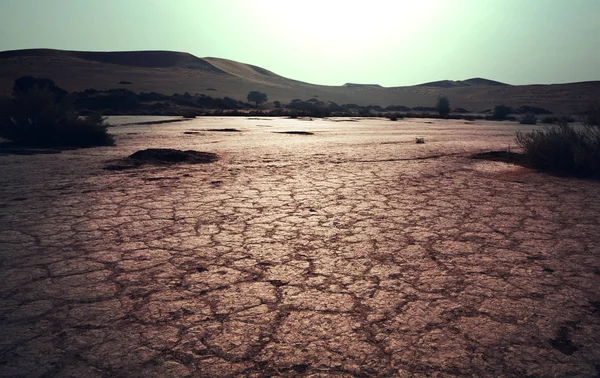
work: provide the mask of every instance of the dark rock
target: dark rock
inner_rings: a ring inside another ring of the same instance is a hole
[[[566,355],[571,355],[579,349],[572,343],[569,337],[569,329],[565,327],[562,327],[558,330],[556,338],[551,340],[551,344],[553,348],[557,350]]]

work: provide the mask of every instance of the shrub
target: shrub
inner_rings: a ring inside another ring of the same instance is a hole
[[[560,123],[543,130],[538,130],[528,133],[517,132],[516,140],[518,145],[524,149],[527,159],[534,167],[559,174],[570,175],[600,177],[600,127],[588,125],[580,129],[575,129],[565,122]]]
[[[111,135],[107,133],[107,126],[100,115],[92,113],[82,118],[75,113],[72,99],[65,91],[59,88],[50,79],[38,79],[26,77],[17,80],[13,89],[13,98],[4,104],[0,116],[0,137],[8,139],[18,144],[28,146],[55,146],[86,147],[106,145],[114,145],[114,141]]]
[[[520,124],[535,125],[537,122],[537,118],[534,114],[530,113],[529,113],[522,117]]]
[[[494,108],[492,114],[493,118],[497,120],[506,120],[511,111],[511,108],[507,106],[503,105],[499,105],[495,107]]]
[[[554,116],[546,116],[542,118],[541,122],[547,124],[553,124],[558,122],[558,117]]]

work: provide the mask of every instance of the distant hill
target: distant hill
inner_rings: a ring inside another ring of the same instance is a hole
[[[61,87],[71,91],[82,91],[89,88],[104,90],[115,88],[124,88],[136,92],[156,92],[170,95],[176,93],[205,94],[212,97],[228,97],[245,101],[248,92],[255,90],[267,93],[270,102],[277,100],[285,103],[295,99],[307,100],[316,97],[323,101],[331,101],[341,104],[376,105],[384,106],[397,105],[412,107],[433,107],[439,95],[448,97],[453,108],[463,108],[473,111],[479,111],[503,104],[513,107],[532,106],[551,110],[556,113],[572,113],[582,111],[591,101],[600,99],[600,81],[550,85],[509,85],[488,79],[476,78],[459,81],[446,80],[413,86],[393,87],[384,87],[374,84],[358,84],[350,83],[340,86],[317,85],[286,78],[261,67],[219,58],[199,58],[188,53],[165,51],[90,52],[43,49],[31,49],[0,52],[0,95],[9,95],[15,78],[27,75],[51,78]]]
[[[19,57],[28,57],[49,58],[53,60],[62,59],[78,59],[101,63],[111,64],[144,68],[170,68],[179,67],[203,70],[219,73],[224,73],[204,60],[187,53],[163,51],[112,52],[88,52],[68,51],[45,49],[33,49],[29,50],[20,50],[0,52],[0,59],[5,59]]]
[[[465,83],[469,85],[480,85],[499,86],[506,86],[510,84],[508,84],[492,80],[481,78],[472,78],[470,79],[464,80],[463,83]]]
[[[480,78],[472,78],[467,80],[459,81],[446,80],[424,83],[416,86],[423,86],[445,88],[461,87],[476,86],[509,86],[507,84],[492,80]]]
[[[377,84],[362,84],[350,83],[346,83],[342,86],[345,87],[371,87],[382,88],[381,85]]]

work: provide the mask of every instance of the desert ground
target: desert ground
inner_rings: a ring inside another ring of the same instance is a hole
[[[473,159],[469,156],[483,151],[514,149],[515,123],[415,119],[402,121],[337,119],[314,120],[266,118],[202,118],[157,125],[124,125],[137,119],[111,117],[117,146],[28,155],[0,154],[0,377],[185,377],[283,376],[344,377],[362,376],[435,377],[462,376],[594,377],[600,373],[600,182],[552,176],[507,163]],[[189,149],[217,153],[220,160],[209,164],[150,165],[129,169],[105,169],[133,152],[150,147]],[[425,137],[425,144],[415,144],[415,137]],[[304,130],[308,135],[281,133]]]

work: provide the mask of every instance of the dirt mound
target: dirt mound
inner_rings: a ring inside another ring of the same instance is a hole
[[[305,131],[285,131],[281,132],[275,132],[273,133],[282,134],[301,135],[314,135],[314,133]]]
[[[184,151],[172,149],[147,149],[145,150],[140,150],[129,156],[129,159],[141,162],[166,164],[171,163],[180,163],[201,164],[214,162],[219,158],[215,153],[202,152],[191,150]]]
[[[219,156],[213,153],[190,150],[184,151],[173,149],[154,149],[152,148],[138,151],[126,158],[122,160],[117,164],[108,165],[103,168],[107,170],[120,171],[135,168],[145,164],[155,164],[162,165],[183,163],[190,164],[205,164],[215,162]]]

